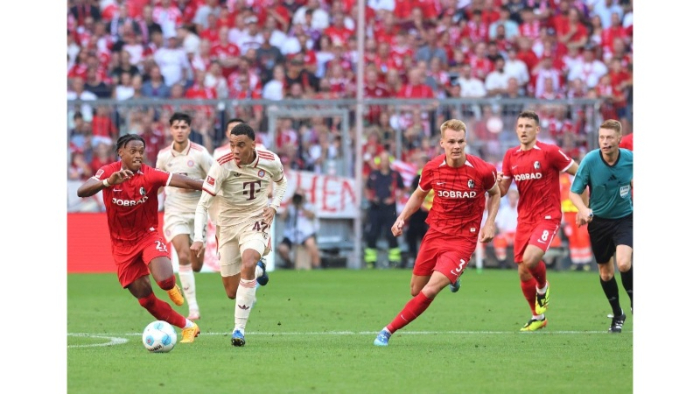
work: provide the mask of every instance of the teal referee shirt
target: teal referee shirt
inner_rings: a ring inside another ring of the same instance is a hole
[[[633,151],[621,148],[618,159],[614,165],[607,164],[604,160],[600,149],[593,150],[584,157],[580,164],[571,187],[571,192],[582,194],[588,185],[590,193],[590,206],[595,216],[607,219],[617,219],[633,213],[632,195],[633,163]]]

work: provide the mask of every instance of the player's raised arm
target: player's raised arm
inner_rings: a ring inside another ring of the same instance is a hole
[[[77,195],[82,198],[89,197],[110,186],[120,184],[129,179],[133,176],[133,172],[128,169],[123,169],[109,175],[109,176],[102,180],[98,179],[103,172],[101,170],[94,176],[86,180],[77,190]]]

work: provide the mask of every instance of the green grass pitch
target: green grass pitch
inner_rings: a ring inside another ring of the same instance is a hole
[[[246,332],[246,345],[241,348],[231,347],[230,336],[233,325],[234,302],[226,298],[218,273],[196,273],[197,296],[203,318],[199,322],[202,333],[193,344],[179,344],[168,354],[150,354],[141,345],[141,331],[153,319],[126,290],[121,289],[115,274],[68,274],[67,333],[67,387],[69,393],[268,393],[509,393],[631,393],[633,389],[633,317],[629,312],[629,301],[620,283],[622,305],[628,316],[621,335],[608,334],[610,308],[604,296],[595,272],[547,272],[552,288],[548,327],[535,333],[519,333],[519,328],[531,317],[514,270],[467,270],[462,279],[462,289],[454,294],[445,288],[426,312],[408,326],[393,335],[387,348],[372,346],[377,332],[393,319],[409,299],[410,270],[352,270],[334,269],[310,271],[271,271],[269,286],[259,288]],[[164,291],[155,288],[158,297],[169,301]],[[174,308],[187,316],[187,305]]]

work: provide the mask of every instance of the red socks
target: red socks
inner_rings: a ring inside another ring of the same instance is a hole
[[[403,309],[387,327],[390,332],[393,333],[409,324],[410,322],[414,320],[427,309],[433,300],[427,297],[420,291],[419,294],[410,300]]]
[[[173,276],[165,280],[156,282],[160,288],[167,291],[172,289],[176,284],[176,279],[174,275]]]
[[[184,328],[186,324],[186,319],[174,310],[172,308],[169,304],[157,298],[152,291],[148,296],[138,299],[140,305],[149,311],[156,319],[165,321],[176,327]]]
[[[522,291],[524,296],[528,303],[531,309],[533,315],[537,315],[535,311],[536,294],[536,290],[537,282],[533,277],[529,280],[524,282],[522,281],[520,282]]]
[[[535,279],[537,283],[537,288],[543,289],[546,285],[547,280],[546,275],[546,266],[544,262],[540,261],[534,269],[530,269],[530,273]]]

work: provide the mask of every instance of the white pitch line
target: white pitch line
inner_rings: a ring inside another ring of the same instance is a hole
[[[87,334],[75,334],[69,333],[68,336],[73,336],[95,338],[106,339],[110,340],[108,342],[95,344],[79,345],[68,345],[68,348],[76,348],[93,347],[110,346],[122,344],[128,342],[128,339],[119,337],[101,335]]]
[[[455,335],[492,335],[523,334],[527,335],[540,333],[545,334],[568,335],[595,334],[608,334],[608,331],[553,331],[546,330],[534,332],[506,331],[401,331],[396,334],[401,335],[438,335],[442,334]],[[362,331],[358,332],[350,331],[335,331],[313,332],[256,332],[252,331],[245,334],[248,335],[275,336],[273,335],[290,336],[315,335],[338,335],[342,336],[359,335],[376,335],[379,331]],[[99,338],[109,338],[121,336],[141,336],[141,333],[102,334],[103,336],[99,336],[88,333],[69,333],[70,336],[81,336]],[[209,336],[226,336],[232,334],[229,332],[201,332],[200,335]],[[108,344],[102,344],[99,346],[108,346]],[[632,333],[632,331],[625,331],[625,333]]]

